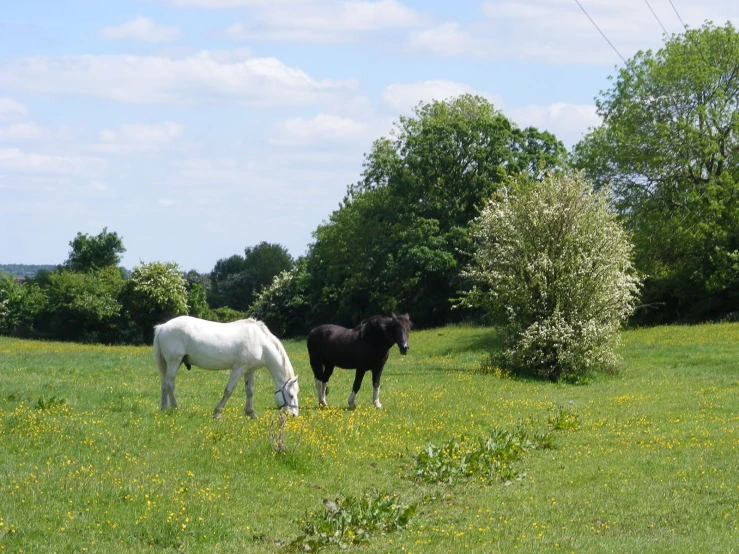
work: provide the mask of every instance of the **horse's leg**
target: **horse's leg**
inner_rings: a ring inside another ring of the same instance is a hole
[[[245,370],[244,368],[235,368],[232,369],[231,374],[221,399],[214,411],[213,417],[220,420],[222,408],[230,397],[239,381],[244,374]]]
[[[176,409],[178,406],[175,397],[175,379],[180,363],[178,362],[172,362],[168,361],[166,373],[163,377],[162,382],[162,404],[161,409],[163,410],[167,408],[167,400],[169,400],[169,407]]]
[[[317,358],[312,356],[310,360],[310,364],[313,372],[319,405],[320,406],[327,406],[325,397],[326,385],[328,379],[325,374],[323,361]]]
[[[325,384],[321,379],[315,378],[315,383],[319,405],[326,406],[324,391],[325,389]]]
[[[361,387],[362,381],[364,377],[365,370],[361,368],[357,368],[355,375],[355,378],[352,390],[348,399],[349,408],[353,410],[356,406],[355,401],[356,395],[359,391]]]
[[[246,397],[245,414],[246,416],[255,419],[257,417],[254,411],[253,404],[253,392],[254,376],[254,372],[250,372],[244,376],[245,382]]]
[[[326,364],[324,371],[323,381],[321,387],[321,394],[319,402],[321,404],[324,406],[328,406],[326,397],[328,393],[328,383],[334,371],[335,366]]]
[[[372,370],[373,386],[373,403],[375,407],[379,409],[382,408],[379,397],[380,389],[380,381],[383,367],[379,367],[381,368]]]
[[[161,392],[161,410],[166,410],[168,403],[168,397],[166,379],[167,371],[166,366],[160,370]]]

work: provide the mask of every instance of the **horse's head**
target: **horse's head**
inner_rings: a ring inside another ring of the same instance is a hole
[[[412,326],[412,323],[409,318],[408,314],[396,315],[393,312],[392,317],[393,322],[392,329],[394,342],[398,345],[399,350],[402,355],[406,355],[409,349],[408,340],[409,331]]]
[[[274,393],[276,402],[279,408],[285,408],[291,415],[298,416],[299,412],[298,395],[299,391],[298,376],[292,378],[287,380],[283,386]]]

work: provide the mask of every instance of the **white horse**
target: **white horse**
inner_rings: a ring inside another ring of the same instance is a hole
[[[153,354],[161,375],[161,410],[167,409],[168,399],[171,408],[177,408],[175,397],[175,378],[180,366],[184,363],[188,370],[194,365],[209,370],[232,370],[222,398],[212,414],[216,419],[220,419],[222,409],[242,376],[245,380],[246,398],[245,414],[250,417],[256,417],[253,407],[253,381],[255,370],[265,366],[269,369],[275,384],[275,400],[279,408],[285,408],[293,415],[298,416],[298,379],[282,344],[268,329],[265,324],[254,319],[248,319],[227,323],[214,322],[187,316],[180,316],[155,327]]]

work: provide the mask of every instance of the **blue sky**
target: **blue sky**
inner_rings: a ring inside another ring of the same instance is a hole
[[[597,120],[593,100],[621,61],[573,0],[412,1],[408,0],[187,0],[81,1],[0,1],[0,263],[63,263],[76,232],[97,234],[105,227],[121,235],[127,249],[122,262],[129,269],[141,261],[175,261],[185,270],[211,271],[216,261],[264,241],[283,244],[295,256],[305,254],[315,228],[337,208],[349,184],[359,179],[364,154],[376,138],[388,135],[394,121],[418,103],[468,92],[484,95],[517,124],[550,130],[571,147]],[[580,0],[623,57],[661,45],[664,27],[671,33],[682,29],[670,0]],[[739,25],[739,4],[732,0],[672,0],[674,6],[687,25],[698,28],[704,20]]]

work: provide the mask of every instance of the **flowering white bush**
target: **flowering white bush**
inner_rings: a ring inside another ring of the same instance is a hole
[[[306,280],[308,276],[304,260],[299,260],[291,270],[284,271],[275,276],[271,284],[260,291],[248,311],[248,315],[264,321],[274,333],[281,337],[284,333],[291,336],[309,331],[307,313],[309,306],[306,291]]]
[[[532,182],[522,177],[510,181],[509,186],[491,200],[473,224],[473,235],[477,248],[473,262],[464,274],[476,284],[463,298],[462,305],[484,308],[502,329],[503,349],[500,362],[515,372],[543,375],[553,379],[581,380],[596,371],[611,371],[619,361],[613,350],[619,339],[618,328],[635,307],[639,285],[631,261],[631,246],[623,230],[610,210],[607,190],[596,193],[580,173],[558,172],[547,175],[542,182]]]

